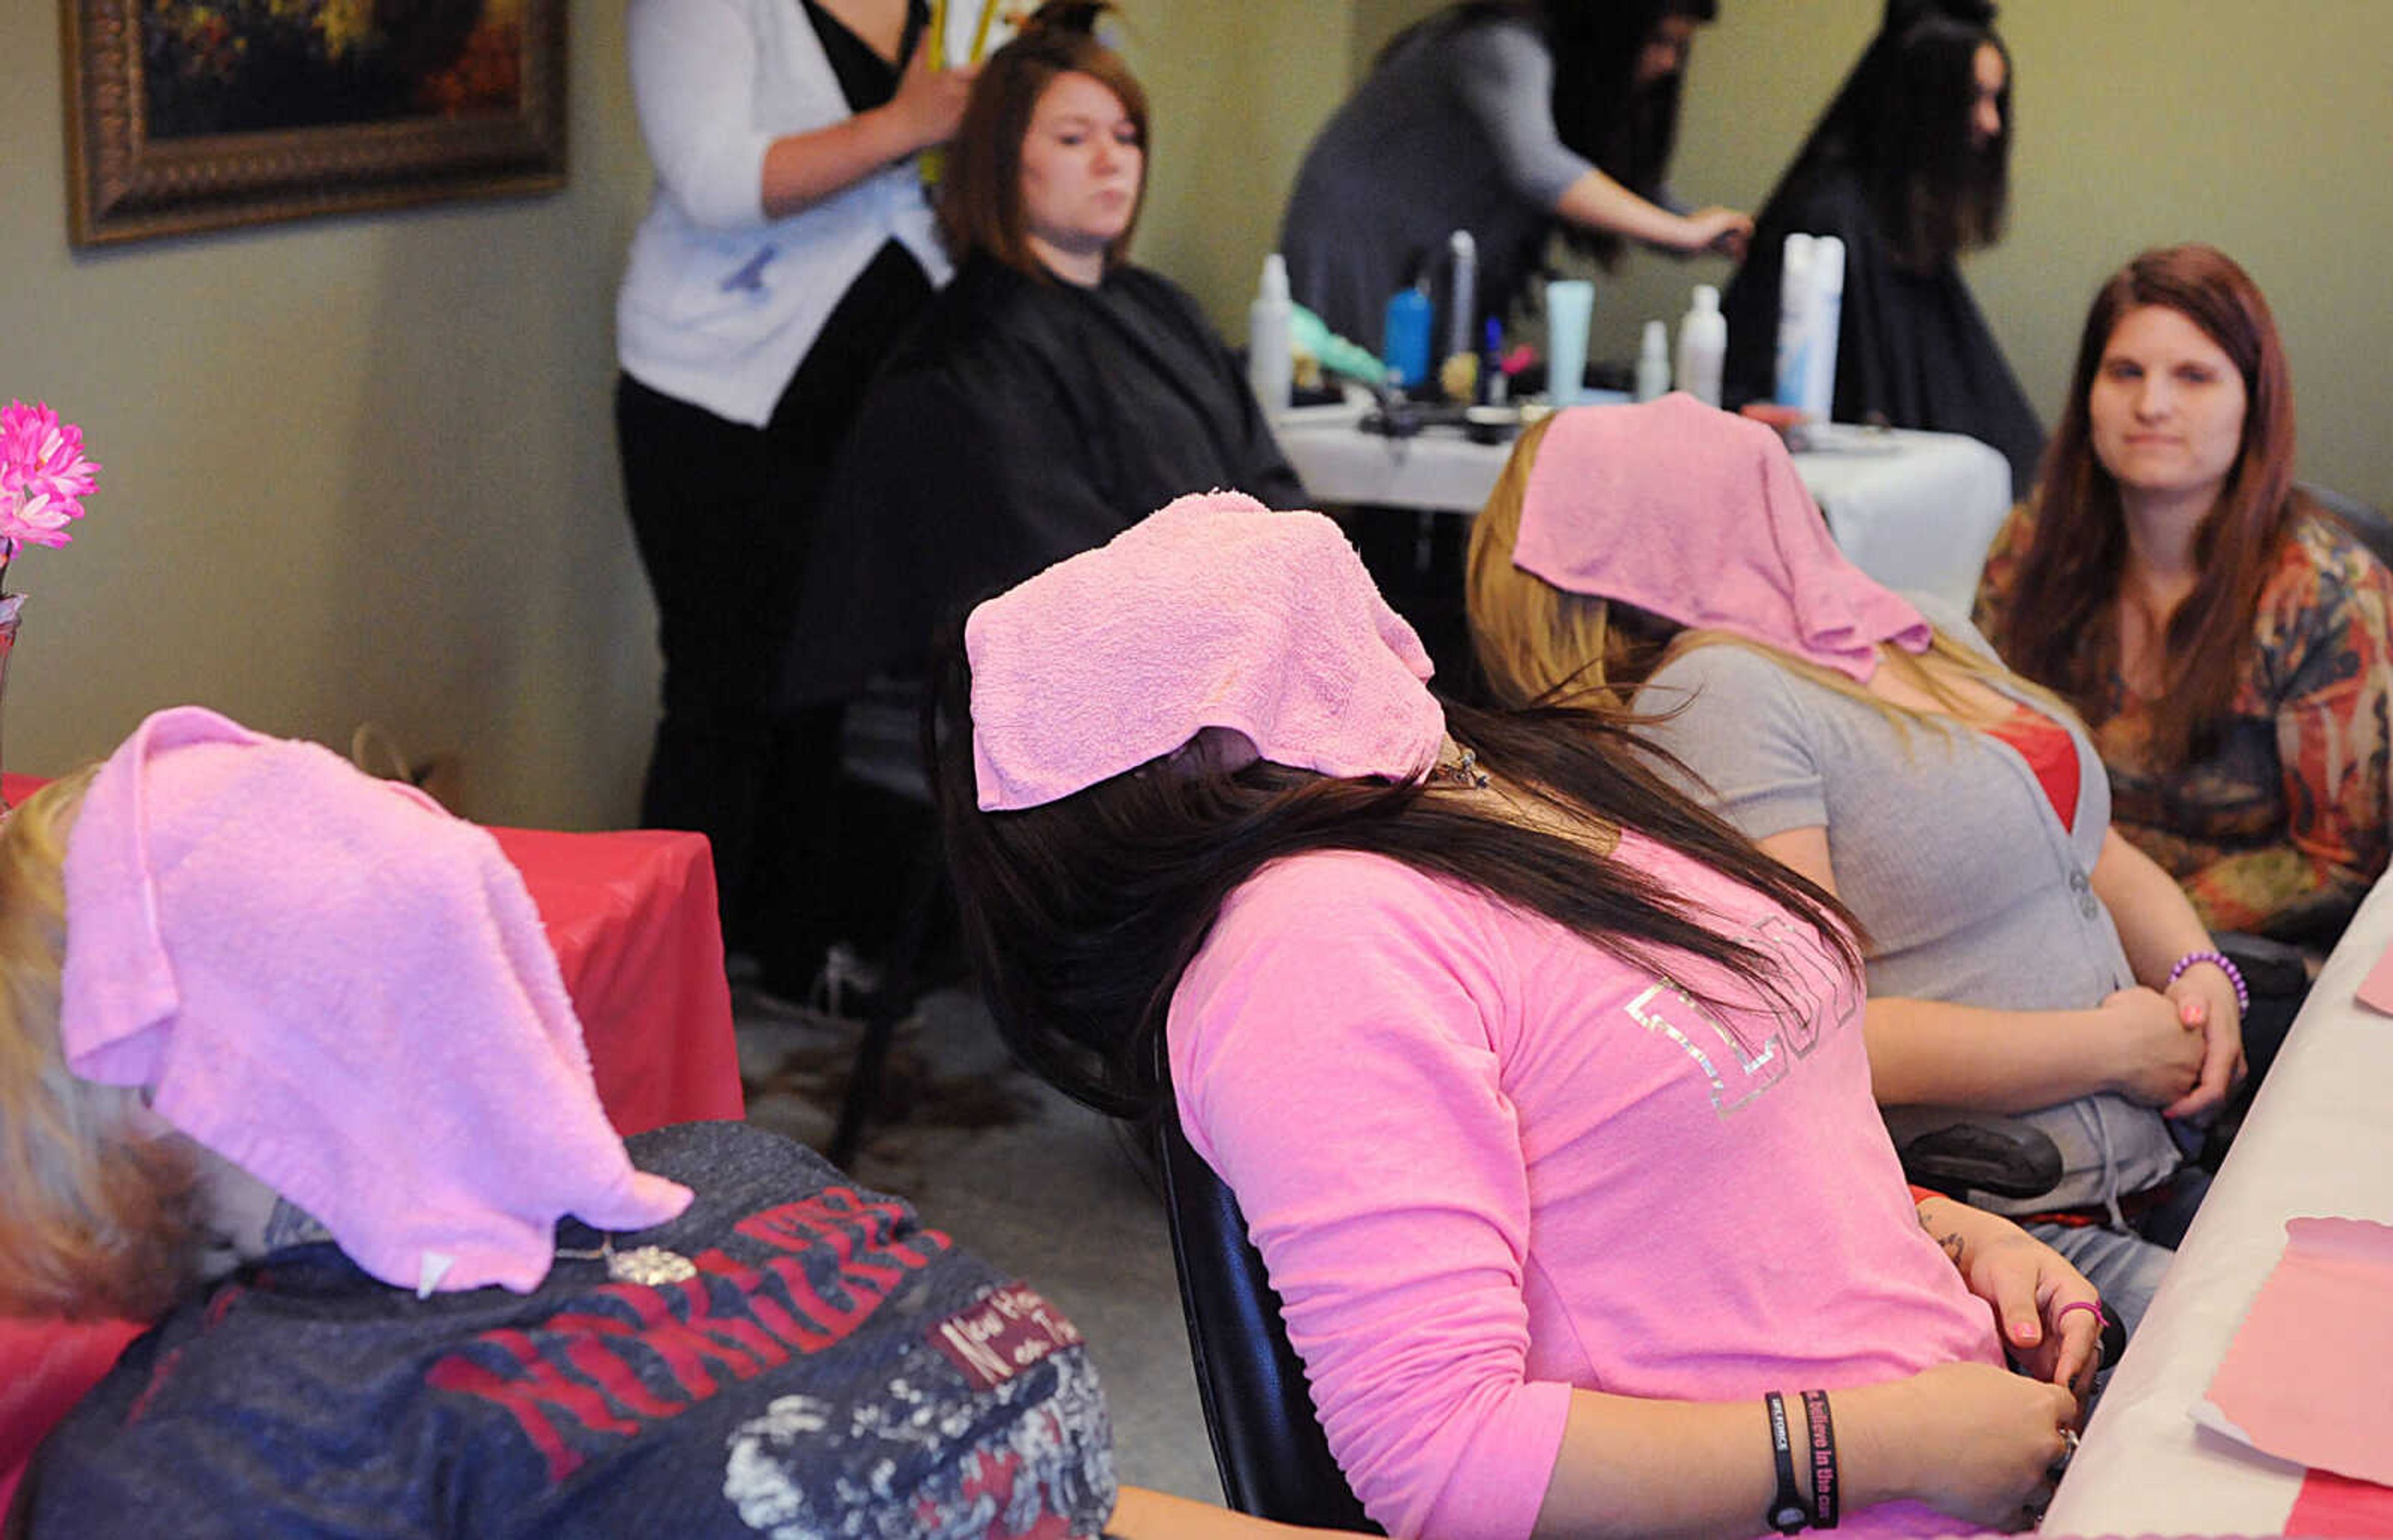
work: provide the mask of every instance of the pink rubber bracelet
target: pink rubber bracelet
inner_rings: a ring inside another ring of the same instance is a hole
[[[2099,1326],[2107,1327],[2110,1320],[2099,1302],[2088,1300],[2075,1300],[2063,1305],[2055,1312],[2053,1323],[2056,1328],[2060,1325],[2062,1318],[2072,1312],[2083,1310],[2091,1312],[2096,1315]]]

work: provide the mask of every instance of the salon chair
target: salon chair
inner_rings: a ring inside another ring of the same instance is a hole
[[[935,832],[904,858],[898,930],[877,985],[862,1000],[862,1023],[835,1129],[823,1154],[834,1165],[845,1169],[856,1156],[869,1121],[882,1116],[886,1066],[897,1030],[939,977],[935,950],[954,899],[941,842]],[[919,682],[879,680],[849,704],[843,726],[842,770],[853,779],[925,806],[932,800],[922,771],[922,691]]]
[[[1366,1516],[1328,1449],[1315,1414],[1302,1364],[1288,1339],[1275,1294],[1233,1194],[1186,1140],[1168,1108],[1155,1141],[1196,1380],[1227,1506],[1274,1521],[1371,1534],[1385,1533]]]
[[[2064,1175],[2063,1156],[2051,1138],[2031,1123],[2000,1114],[1952,1108],[1898,1106],[1882,1109],[1907,1182],[1967,1201],[1971,1193],[2019,1201],[2035,1198],[2057,1188]]]
[[[2313,482],[2297,483],[2297,489],[2309,496],[2374,554],[2386,565],[2393,568],[2393,519],[2373,506]]]
[[[1233,1193],[1191,1145],[1168,1107],[1154,1138],[1196,1384],[1227,1507],[1277,1522],[1369,1534],[1386,1533],[1367,1519],[1329,1451],[1312,1402],[1303,1366],[1287,1337],[1277,1297]],[[1991,1131],[1984,1140],[1929,1140],[1920,1149],[1921,1169],[1950,1181],[2037,1183],[2021,1196],[2047,1190],[2060,1179],[2060,1157],[2046,1135],[2011,1118],[1974,1116],[1969,1127]],[[2125,1343],[2119,1323],[2107,1322],[2100,1362],[2115,1364]],[[1914,1182],[1943,1191],[1957,1190],[1915,1174]],[[1949,1116],[1929,1130],[1963,1126]]]

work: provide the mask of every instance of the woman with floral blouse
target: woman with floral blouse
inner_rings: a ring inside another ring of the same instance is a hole
[[[2388,863],[2388,717],[2393,717],[2393,576],[2354,536],[2293,484],[2294,411],[2288,366],[2269,307],[2247,273],[2213,247],[2187,245],[2144,253],[2103,285],[2088,317],[2067,404],[2033,502],[2016,511],[1991,552],[1980,594],[1979,621],[2014,669],[2064,696],[2087,721],[2112,779],[2115,824],[2177,878],[2212,930],[2256,933],[2322,954]]]

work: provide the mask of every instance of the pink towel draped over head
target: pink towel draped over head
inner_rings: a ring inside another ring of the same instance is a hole
[[[1517,567],[1567,592],[1626,602],[1692,628],[1721,629],[1866,682],[1876,671],[1878,642],[1890,639],[1915,653],[1929,645],[1929,624],[1915,607],[1864,575],[1839,552],[1778,436],[1766,425],[1674,393],[1648,404],[1566,410],[1548,427],[1529,476],[1513,559]]]
[[[264,737],[203,709],[184,707],[150,715],[98,771],[70,835],[65,868],[68,927],[59,1024],[70,1068],[93,1082],[148,1088],[163,1118],[316,1216],[357,1263],[383,1282],[410,1288],[536,1287],[552,1263],[556,1221],[569,1213],[600,1229],[636,1231],[678,1216],[692,1197],[684,1186],[634,1169],[599,1104],[579,1024],[529,892],[486,831],[451,816],[413,789],[366,777],[320,746]]]
[[[1319,513],[1273,512],[1244,493],[1220,492],[1182,497],[1098,548],[1067,559],[973,610],[966,626],[978,806],[987,811],[1023,809],[1061,799],[1190,744],[1204,728],[1235,730],[1265,760],[1338,777],[1418,777],[1434,764],[1444,735],[1444,711],[1424,686],[1432,667],[1414,631],[1381,598],[1340,529]]]

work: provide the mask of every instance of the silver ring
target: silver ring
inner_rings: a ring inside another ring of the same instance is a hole
[[[2064,1427],[2060,1429],[2063,1442],[2063,1450],[2061,1455],[2049,1465],[2047,1471],[2047,1479],[2057,1483],[2066,1472],[2079,1446],[2080,1441],[2079,1435],[2074,1429]]]

